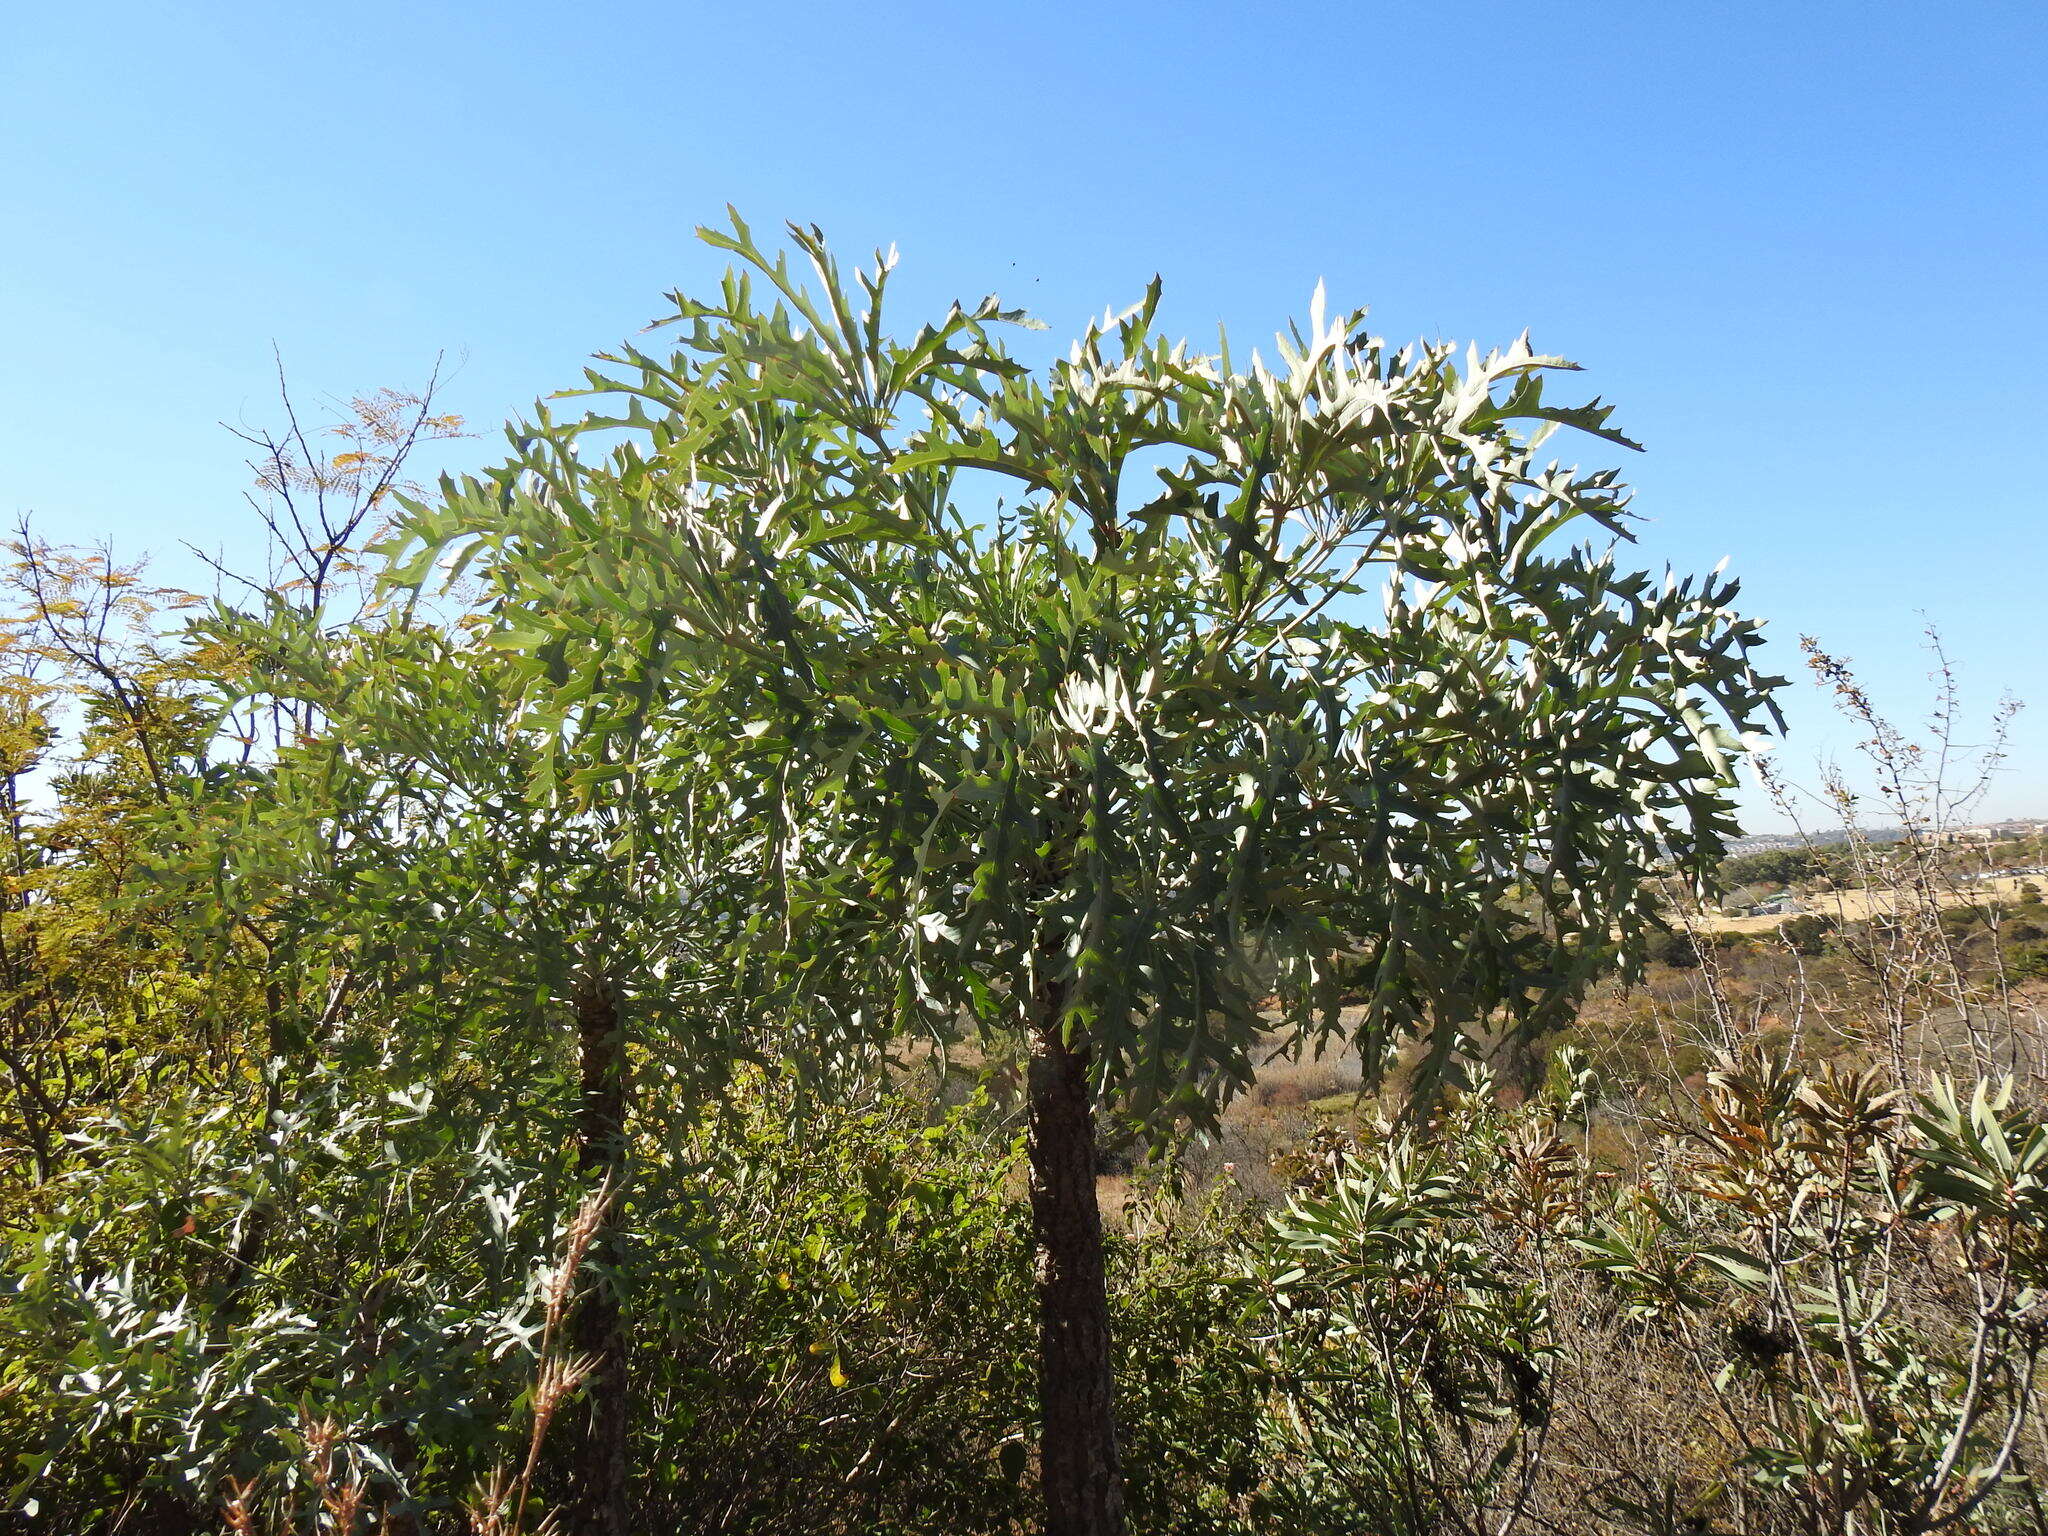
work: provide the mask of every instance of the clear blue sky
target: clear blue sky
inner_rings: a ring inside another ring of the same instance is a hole
[[[1326,278],[1334,303],[1370,303],[1383,333],[1505,341],[1527,325],[1540,346],[1576,357],[1650,453],[1633,459],[1644,562],[1701,568],[1728,555],[1789,670],[1804,631],[1853,656],[1883,699],[1909,713],[1925,698],[1922,617],[1943,629],[1977,705],[2007,689],[2033,702],[1989,811],[2048,814],[2048,515],[2038,353],[2048,339],[2048,9],[2035,3],[1397,4],[599,4],[257,4],[8,6],[0,46],[0,512],[33,511],[46,535],[160,552],[178,575],[177,541],[250,548],[238,453],[217,423],[272,421],[271,345],[307,397],[420,381],[438,350],[458,364],[444,399],[478,423],[502,420],[658,311],[661,291],[711,281],[721,263],[688,234],[734,201],[757,225],[816,220],[845,248],[896,241],[913,305],[996,289],[1066,330],[1163,272],[1173,320],[1198,336],[1223,319],[1241,342],[1261,341]],[[1794,770],[1850,743],[1801,685],[1784,761]]]

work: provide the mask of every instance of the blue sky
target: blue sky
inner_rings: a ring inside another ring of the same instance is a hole
[[[2031,700],[1988,812],[2048,815],[2048,512],[2036,352],[2048,335],[2048,8],[2038,4],[1346,5],[529,4],[212,4],[12,7],[0,22],[0,513],[33,512],[46,536],[162,552],[166,574],[190,575],[177,543],[252,548],[237,447],[217,423],[274,421],[271,346],[307,398],[417,382],[445,350],[448,406],[488,424],[575,378],[580,359],[656,315],[662,291],[710,282],[722,263],[689,235],[733,201],[759,226],[815,220],[844,248],[899,244],[905,310],[996,289],[1066,331],[1164,273],[1171,320],[1198,337],[1225,321],[1241,344],[1264,340],[1325,278],[1334,304],[1369,303],[1382,333],[1506,341],[1528,326],[1539,346],[1575,357],[1649,453],[1633,458],[1643,562],[1703,568],[1727,556],[1791,671],[1802,632],[1853,658],[1883,701],[1910,715],[1927,699],[1921,625],[1943,630],[1979,720],[2002,690]],[[1852,742],[1802,684],[1782,760],[1795,773]]]

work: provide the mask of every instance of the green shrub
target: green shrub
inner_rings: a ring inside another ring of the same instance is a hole
[[[2001,924],[2005,915],[2004,909],[1994,903],[1972,903],[1941,908],[1938,920],[1942,931],[1952,938],[1966,938],[1991,932]]]
[[[1699,942],[1696,936],[1686,930],[1677,930],[1659,936],[1651,945],[1650,954],[1652,959],[1675,969],[1695,968],[1700,964]]]
[[[453,1099],[418,1087],[358,1100],[343,1075],[323,1071],[259,1133],[238,1105],[172,1100],[144,1124],[104,1119],[86,1132],[80,1169],[47,1191],[48,1212],[9,1243],[0,1309],[1,1394],[27,1423],[15,1462],[16,1494],[60,1530],[95,1531],[132,1497],[156,1502],[162,1528],[177,1529],[174,1510],[207,1510],[227,1478],[295,1476],[302,1403],[341,1420],[372,1458],[377,1496],[387,1505],[440,1488],[447,1503],[512,1448],[503,1425],[532,1376],[523,1352],[538,1299],[536,1281],[567,1212],[554,1194],[567,1183],[550,1147],[459,1135]]]
[[[2008,976],[2020,980],[2048,979],[2048,940],[2035,939],[2006,945],[2002,955]]]
[[[415,1090],[404,1105],[357,1103],[329,1076],[273,1139],[254,1136],[232,1115],[167,1112],[149,1127],[101,1126],[92,1173],[64,1185],[46,1222],[14,1243],[0,1300],[0,1435],[44,1530],[101,1533],[133,1496],[152,1530],[210,1532],[229,1476],[281,1493],[300,1479],[301,1407],[336,1420],[367,1477],[370,1508],[448,1522],[490,1469],[522,1458],[543,1291],[577,1187],[566,1165],[449,1133],[449,1097]],[[649,1528],[761,1532],[1009,1532],[1030,1515],[1036,1331],[1018,1142],[981,1099],[947,1112],[892,1090],[846,1106],[801,1099],[791,1084],[755,1074],[704,1125],[642,1140],[620,1279],[634,1323],[633,1505]],[[1152,1201],[1108,1247],[1131,1510],[1141,1529],[1230,1532],[1257,1478],[1263,1388],[1238,1269],[1243,1222],[1223,1208]],[[220,1262],[261,1212],[269,1227],[262,1275],[238,1288]],[[544,1507],[562,1498],[560,1475],[544,1457],[534,1491]]]
[[[1732,889],[1749,885],[1766,885],[1783,888],[1805,880],[1835,876],[1848,871],[1849,860],[1846,854],[1837,850],[1803,848],[1773,849],[1724,859],[1718,868],[1721,889]]]
[[[1505,1147],[1498,1135],[1511,1121],[1482,1109],[1453,1116],[1432,1139],[1385,1134],[1345,1149],[1327,1175],[1301,1191],[1273,1221],[1253,1260],[1268,1301],[1273,1412],[1264,1421],[1265,1473],[1255,1503],[1253,1529],[1412,1536],[1452,1529],[1490,1529],[1515,1499],[1510,1470],[1546,1420],[1554,1343],[1544,1297],[1504,1262],[1487,1217]]]
[[[1797,953],[1806,956],[1817,956],[1824,952],[1828,935],[1836,928],[1834,919],[1820,914],[1802,914],[1788,919],[1778,930],[1780,938]]]

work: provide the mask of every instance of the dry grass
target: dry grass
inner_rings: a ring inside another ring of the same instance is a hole
[[[1924,893],[1883,888],[1871,889],[1856,888],[1801,897],[1804,911],[1846,922],[1864,921],[1875,915],[1892,916],[1907,906],[1926,902]],[[2019,887],[2027,882],[2026,877],[2010,876],[1962,885],[1933,893],[1933,900],[1941,907],[1970,905],[1990,899],[2017,900],[2022,896]],[[1790,918],[1785,916],[1728,917],[1694,912],[1683,914],[1683,921],[1696,932],[1776,933]]]

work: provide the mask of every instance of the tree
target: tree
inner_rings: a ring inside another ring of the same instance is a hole
[[[1780,938],[1797,953],[1804,956],[1816,956],[1824,953],[1827,937],[1837,926],[1835,920],[1821,914],[1800,914],[1792,917],[1779,927]]]
[[[715,299],[675,298],[676,351],[609,354],[587,390],[618,403],[569,420],[540,410],[497,471],[452,482],[400,530],[408,581],[442,560],[481,577],[501,643],[537,657],[528,686],[565,709],[621,719],[620,772],[648,774],[671,754],[713,759],[765,851],[756,958],[782,985],[791,1017],[859,1038],[903,1028],[1016,1042],[1028,1051],[1029,1155],[1040,1316],[1041,1471],[1049,1532],[1095,1536],[1123,1523],[1094,1158],[1098,1114],[1155,1135],[1212,1122],[1269,1038],[1297,1046],[1336,1029],[1340,970],[1368,977],[1363,1052],[1423,1031],[1425,1081],[1453,1072],[1462,1028],[1503,1013],[1525,1030],[1552,1022],[1590,975],[1651,931],[1650,876],[1664,849],[1698,879],[1723,852],[1732,735],[1766,715],[1770,685],[1746,659],[1757,630],[1728,611],[1734,583],[1650,579],[1555,538],[1579,519],[1621,535],[1628,495],[1615,474],[1538,463],[1535,448],[1559,424],[1621,444],[1602,407],[1547,403],[1541,375],[1567,365],[1526,345],[1459,362],[1449,344],[1394,350],[1318,302],[1272,365],[1192,352],[1157,333],[1158,286],[1037,372],[1008,353],[995,328],[1025,319],[989,298],[896,340],[881,313],[892,257],[848,278],[814,230],[791,229],[811,277],[764,253],[738,219],[707,239],[741,258]],[[633,687],[604,695],[566,658],[603,648],[732,718],[723,736],[651,732]],[[1278,1017],[1258,1002],[1277,971]]]
[[[216,720],[204,684],[226,658],[187,643],[180,619],[204,600],[150,580],[145,564],[47,542],[24,516],[8,541],[0,585],[17,605],[0,624],[0,778],[8,888],[0,902],[0,1072],[13,1103],[0,1144],[22,1135],[39,1182],[58,1172],[71,1121],[88,1105],[104,1112],[135,1086],[157,1098],[167,1064],[219,1073],[247,1047],[265,1087],[264,1115],[276,1113],[286,1057],[299,1067],[353,984],[322,955],[302,952],[267,920],[280,910],[268,897],[246,900],[229,916],[210,900],[218,870],[191,856],[263,795],[262,763],[303,724],[274,710]],[[460,418],[434,411],[432,380],[421,393],[386,389],[345,403],[334,422],[306,424],[283,393],[284,433],[236,433],[253,450],[254,506],[270,538],[267,580],[221,575],[289,605],[330,608],[362,593],[361,535],[405,482],[407,458],[424,443],[461,434]],[[239,1257],[253,1266],[263,1246],[259,1229]]]
[[[654,837],[618,807],[633,795],[603,764],[607,733],[524,707],[518,658],[471,640],[463,609],[426,610],[373,583],[360,546],[408,483],[406,460],[421,442],[460,434],[460,419],[433,411],[430,388],[419,395],[385,390],[350,402],[338,424],[306,426],[286,399],[287,431],[246,435],[271,557],[262,576],[220,575],[255,597],[171,638],[151,616],[201,600],[143,585],[138,571],[43,545],[23,527],[8,578],[29,609],[8,631],[10,719],[0,783],[15,790],[54,730],[35,664],[60,666],[83,702],[85,757],[61,777],[65,800],[47,828],[10,820],[18,899],[0,922],[0,1059],[13,1102],[0,1139],[28,1141],[42,1180],[66,1124],[40,1079],[80,1080],[79,1055],[117,1064],[155,1044],[139,1029],[88,1028],[97,996],[74,952],[122,975],[131,994],[165,993],[168,1027],[216,1040],[216,1075],[246,1050],[259,1142],[350,1056],[415,1087],[481,1041],[506,1075],[504,1109],[533,1124],[569,1096],[573,1175],[603,1198],[568,1330],[575,1355],[592,1361],[582,1413],[564,1426],[577,1531],[624,1531],[630,1397],[620,1211],[630,1197],[629,1037],[665,1040],[668,1062],[719,1071],[735,1050],[692,965],[705,935],[731,911],[709,888],[742,864],[730,857],[711,875],[673,793]],[[239,1334],[273,1272],[274,1207],[258,1201],[238,1227],[218,1285],[192,1309]],[[69,937],[102,909],[121,916],[124,940],[150,916],[152,945]],[[144,989],[135,974],[154,949],[206,981]],[[568,1084],[551,1056],[567,1036]],[[49,857],[60,838],[91,856]]]
[[[357,875],[322,904],[318,920],[367,958],[386,992],[418,1000],[417,1018],[383,1048],[433,1058],[454,1038],[492,1042],[508,1064],[535,1061],[534,1041],[566,1037],[572,1081],[541,1065],[531,1086],[510,1083],[509,1110],[527,1115],[559,1086],[574,1098],[568,1126],[582,1205],[591,1222],[581,1287],[567,1318],[566,1346],[586,1365],[582,1406],[556,1433],[567,1465],[566,1530],[577,1536],[624,1536],[630,1527],[631,1354],[624,1209],[634,1195],[632,1047],[653,1047],[663,1056],[663,1095],[688,1110],[744,1051],[729,990],[708,986],[706,956],[720,950],[736,906],[724,893],[747,862],[728,846],[710,858],[704,817],[688,812],[689,794],[669,794],[661,823],[632,814],[639,786],[611,772],[602,718],[538,712],[522,699],[522,671],[468,614],[442,623],[405,604],[329,631],[319,611],[274,601],[264,614],[222,614],[210,631],[223,646],[256,659],[232,681],[248,700],[278,700],[310,724],[274,770],[281,792],[296,788],[313,824],[345,822]]]
[[[1784,888],[1805,880],[1824,877],[1842,871],[1846,862],[1840,853],[1816,846],[1766,850],[1722,860],[1718,883],[1729,888],[1753,885]]]

